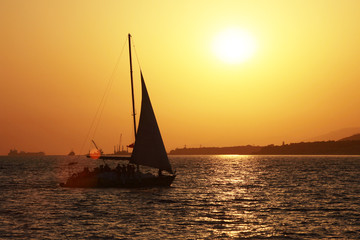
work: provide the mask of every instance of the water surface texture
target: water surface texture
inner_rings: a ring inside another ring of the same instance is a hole
[[[102,162],[84,158],[59,156],[25,157],[13,157],[1,156],[0,161],[0,238],[31,239],[310,239],[333,238],[360,239],[360,156],[182,156],[170,157],[171,162],[177,171],[177,177],[170,188],[135,189],[71,189],[59,187],[59,183],[64,181],[73,170],[81,170],[85,166],[94,167]],[[72,168],[67,167],[69,162],[79,162]]]

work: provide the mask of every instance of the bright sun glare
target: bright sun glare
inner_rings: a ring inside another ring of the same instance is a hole
[[[240,63],[245,61],[252,57],[255,52],[256,48],[256,44],[254,40],[251,35],[244,31],[233,28],[234,29],[228,29],[219,33],[215,38],[213,42],[213,50],[217,57],[224,61],[228,63]]]

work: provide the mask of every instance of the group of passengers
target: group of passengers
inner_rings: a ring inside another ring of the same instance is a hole
[[[126,165],[122,165],[118,164],[117,165],[114,169],[111,169],[107,164],[103,165],[99,165],[101,166],[94,168],[93,172],[92,170],[91,172],[88,167],[84,167],[83,171],[80,172],[72,175],[73,178],[81,177],[85,177],[94,176],[100,173],[113,172],[117,174],[121,177],[134,177],[135,175],[135,166],[131,164]]]

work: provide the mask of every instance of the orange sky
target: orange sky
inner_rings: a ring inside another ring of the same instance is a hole
[[[1,0],[0,5],[0,110],[0,154],[6,154],[12,147],[27,151],[44,151],[48,154],[67,154],[72,148],[76,152],[89,150],[89,139],[86,139],[91,123],[109,80],[113,82],[103,114],[95,135],[90,135],[107,152],[111,152],[122,132],[124,145],[133,141],[131,122],[130,90],[127,49],[121,54],[128,32],[133,35],[137,53],[166,147],[168,151],[177,147],[220,146],[229,146],[249,144],[263,144],[300,141],[338,129],[360,126],[360,43],[360,1],[355,0],[335,1],[240,1],[90,1],[43,1]],[[228,28],[236,28],[249,33],[256,41],[257,49],[254,55],[244,63],[231,64],[222,61],[212,52],[212,43],[219,33]],[[140,108],[140,90],[138,65],[135,57],[134,62],[138,112]],[[114,68],[120,55],[119,68]]]

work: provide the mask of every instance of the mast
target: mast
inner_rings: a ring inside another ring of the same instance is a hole
[[[131,35],[129,32],[128,36],[129,52],[130,70],[131,83],[132,97],[132,101],[133,117],[134,131],[135,143],[136,141],[136,134],[137,136],[136,129],[136,123],[135,104],[134,95],[133,78],[132,62],[131,47]],[[139,166],[139,164],[136,164],[138,173],[140,171]]]
[[[131,46],[131,35],[129,32],[128,36],[129,52],[130,70],[131,85],[132,95],[132,102],[133,118],[134,130],[135,142],[136,140],[136,125],[135,108],[134,92],[133,81],[133,76],[132,63]]]

